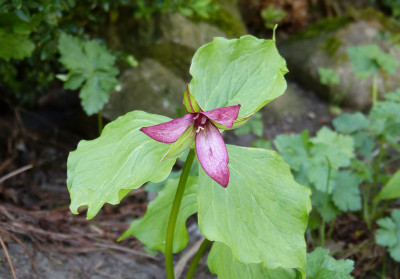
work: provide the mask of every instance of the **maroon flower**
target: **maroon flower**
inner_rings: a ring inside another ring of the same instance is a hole
[[[188,113],[183,117],[164,123],[148,127],[144,127],[139,130],[143,132],[154,140],[165,143],[173,143],[167,153],[162,159],[166,159],[180,154],[194,143],[199,161],[204,170],[211,178],[224,187],[227,187],[229,180],[229,169],[227,166],[229,162],[228,153],[223,139],[218,129],[225,129],[234,128],[242,125],[252,116],[238,119],[240,105],[224,107],[208,111],[202,111],[187,88],[185,92],[184,101],[185,106]]]

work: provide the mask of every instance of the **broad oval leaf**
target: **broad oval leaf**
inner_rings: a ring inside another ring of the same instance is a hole
[[[159,143],[138,130],[144,126],[150,126],[169,121],[169,118],[140,111],[134,111],[123,116],[105,126],[104,130],[99,138],[89,141],[82,140],[79,144],[77,150],[70,153],[67,164],[68,170],[67,184],[71,199],[70,210],[77,215],[79,206],[88,205],[87,219],[94,217],[105,203],[116,204],[132,189],[138,188],[148,181],[161,182],[167,177],[175,163],[175,159],[160,161],[169,148],[169,144]]]
[[[198,199],[199,209],[198,216],[200,230],[207,239],[224,243],[231,249],[234,257],[242,263],[260,263],[269,268],[292,268],[299,267],[304,269],[306,260],[306,247],[304,236],[307,225],[309,212],[311,208],[310,192],[307,188],[296,183],[293,178],[289,167],[276,152],[260,149],[254,149],[228,145],[230,177],[230,181],[226,189],[214,182],[200,167]]]
[[[215,38],[214,41],[200,48],[195,54],[192,61],[190,72],[193,78],[189,85],[190,91],[195,98],[199,106],[205,111],[212,110],[218,108],[240,104],[241,108],[239,112],[239,117],[245,117],[259,110],[266,104],[284,93],[286,86],[286,82],[283,76],[287,73],[286,62],[278,53],[274,40],[268,40],[258,39],[252,36],[248,35],[237,39],[230,40],[222,38]]]
[[[296,279],[296,271],[289,269],[269,269],[265,268],[262,264],[244,264],[237,261],[233,256],[230,248],[223,244],[219,242],[215,242],[213,245],[207,260],[207,263],[211,272],[218,275],[218,279],[241,279],[245,278],[258,279]]]
[[[180,178],[168,179],[168,180],[164,188],[160,191],[155,199],[149,203],[146,213],[141,219],[133,221],[128,230],[121,236],[119,240],[124,239],[132,235],[136,237],[147,246],[153,249],[164,253],[165,249],[165,242],[169,218],[171,211],[179,180]],[[183,198],[177,218],[177,221],[174,234],[173,253],[177,253],[184,249],[188,244],[189,238],[185,225],[186,221],[189,217],[197,212],[197,186],[198,177],[189,177],[185,187]]]

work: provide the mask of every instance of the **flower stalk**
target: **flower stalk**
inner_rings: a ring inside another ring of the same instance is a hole
[[[173,244],[175,227],[179,210],[190,170],[195,156],[195,152],[194,149],[190,149],[190,151],[188,155],[184,166],[182,172],[179,182],[176,194],[174,200],[168,224],[167,231],[165,249],[165,263],[166,269],[167,279],[175,279],[174,273],[173,258]]]
[[[186,279],[192,279],[195,271],[200,260],[204,253],[207,249],[210,243],[211,242],[207,239],[204,239],[202,243],[194,257],[190,265],[186,275]]]

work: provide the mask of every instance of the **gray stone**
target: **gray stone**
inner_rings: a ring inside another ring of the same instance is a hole
[[[319,83],[318,69],[321,67],[327,67],[336,70],[340,78],[340,83],[332,87],[332,92],[339,95],[344,99],[342,104],[359,109],[367,109],[371,104],[371,94],[372,78],[363,81],[354,75],[351,65],[346,53],[346,49],[351,46],[358,46],[370,44],[376,44],[380,46],[381,50],[391,54],[400,62],[400,48],[389,41],[383,41],[378,39],[379,32],[384,29],[376,22],[359,21],[350,24],[331,33],[309,38],[283,42],[279,47],[280,52],[287,62],[290,73],[289,77],[293,78],[303,86],[316,92],[322,96],[328,97],[329,93],[329,88]],[[400,87],[400,75],[392,75],[385,73],[380,73],[378,79],[378,87],[381,94],[395,89]],[[337,45],[333,48],[327,47],[330,41],[331,47]]]
[[[146,59],[141,62],[137,68],[126,70],[120,77],[121,90],[117,92],[112,92],[110,99],[103,112],[104,117],[110,120],[114,120],[115,118],[133,110],[143,110],[151,113],[160,114],[172,117],[177,117],[176,108],[178,105],[182,106],[182,96],[186,86],[186,82],[180,78],[156,61],[150,59]]]

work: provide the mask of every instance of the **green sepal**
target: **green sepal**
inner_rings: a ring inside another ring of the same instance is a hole
[[[195,99],[193,95],[190,92],[189,87],[188,85],[183,95],[183,103],[185,108],[187,112],[192,113],[197,113],[201,111],[203,111],[202,110]]]
[[[163,157],[162,160],[166,160],[177,156],[181,154],[194,143],[195,139],[195,135],[196,133],[194,125],[191,125],[179,138],[177,141],[172,144],[167,152]]]

